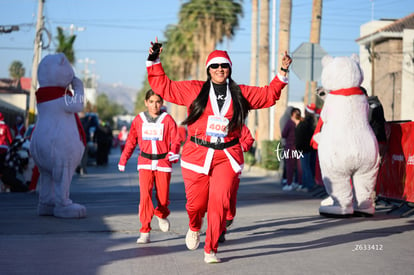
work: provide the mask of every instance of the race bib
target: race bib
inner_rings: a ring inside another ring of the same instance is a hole
[[[163,132],[164,126],[163,124],[151,123],[144,122],[142,126],[142,139],[145,140],[153,140],[162,141],[163,139]]]
[[[207,124],[206,135],[210,136],[219,137],[226,137],[228,133],[228,131],[227,127],[229,123],[228,119],[224,117],[214,116],[210,116],[209,115]]]

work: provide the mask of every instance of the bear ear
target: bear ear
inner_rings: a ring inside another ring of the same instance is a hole
[[[59,62],[57,62],[61,65],[64,65],[66,60],[66,56],[62,53],[58,53],[58,58]]]
[[[333,61],[333,57],[329,55],[325,55],[322,59],[321,62],[323,67],[324,67]]]
[[[359,64],[360,62],[359,56],[357,54],[353,53],[351,56],[351,59],[357,63]]]

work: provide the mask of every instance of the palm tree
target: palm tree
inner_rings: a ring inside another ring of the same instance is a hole
[[[71,64],[74,64],[75,60],[75,55],[73,45],[75,41],[76,37],[76,35],[71,35],[67,37],[64,32],[64,31],[61,27],[57,27],[58,34],[56,38],[58,42],[58,45],[56,51],[57,53],[61,52],[65,54],[68,60]]]
[[[252,0],[252,7],[251,30],[251,53],[250,76],[250,85],[255,86],[257,85],[257,62],[258,52],[257,48],[258,40],[257,28],[258,8],[258,0]],[[248,122],[248,127],[252,133],[255,133],[257,124],[256,121],[257,111],[252,109],[249,113]]]
[[[25,75],[25,69],[23,66],[22,62],[18,61],[13,61],[10,66],[9,69],[9,73],[10,77],[14,80],[18,80]]]
[[[321,18],[322,20],[322,0],[313,0],[312,15],[311,25],[310,38],[310,43],[319,44],[320,42]],[[306,106],[308,103],[309,97],[309,93],[311,94],[310,98],[310,103],[316,103],[317,99],[316,93],[315,93],[317,86],[317,82],[315,81],[311,81],[309,86],[307,81],[306,85],[306,90],[305,94],[304,103]]]
[[[279,27],[279,40],[278,55],[279,59],[277,68],[279,68],[281,63],[281,59],[285,51],[289,51],[290,37],[291,14],[292,8],[292,0],[284,0],[280,2],[280,13],[279,17],[280,22]],[[276,139],[279,139],[281,135],[281,131],[279,122],[285,111],[287,106],[288,98],[288,89],[286,86],[282,91],[280,99],[278,101],[277,108],[275,108],[275,135],[274,135]]]
[[[205,61],[207,54],[214,50],[217,44],[223,42],[224,37],[232,38],[239,23],[239,18],[242,14],[242,8],[241,1],[219,0],[191,0],[182,5],[179,14],[179,23],[174,26],[169,26],[166,31],[165,35],[167,42],[163,46],[163,64],[166,71],[172,79],[185,79],[190,77],[196,79],[200,79],[205,78]],[[185,120],[186,112],[185,108],[178,106],[173,106],[171,112],[177,121]]]
[[[260,8],[259,51],[259,71],[258,75],[259,81],[259,86],[269,85],[269,14],[269,0],[260,0]],[[259,152],[262,147],[262,140],[269,140],[269,109],[267,108],[265,109],[258,110],[258,136],[257,145]]]
[[[200,79],[205,77],[205,61],[207,54],[214,50],[217,44],[222,42],[226,36],[229,40],[233,37],[235,30],[239,24],[239,17],[242,16],[242,8],[241,1],[223,0],[192,0],[182,5],[179,14],[179,25],[187,33],[191,33],[191,41],[195,47],[194,58],[197,59],[197,65],[196,69],[193,73],[196,79]],[[188,43],[189,41],[182,41],[182,43]]]

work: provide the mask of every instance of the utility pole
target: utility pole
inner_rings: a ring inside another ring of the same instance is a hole
[[[83,59],[77,61],[80,63],[84,63],[84,68],[85,68],[83,72],[84,78],[85,88],[95,88],[91,76],[90,78],[89,64],[95,64],[95,60],[87,58]]]
[[[41,54],[42,45],[42,39],[41,39],[43,24],[44,26],[43,7],[46,0],[39,0],[38,7],[38,11],[36,27],[36,31],[34,45],[34,54],[32,66],[32,74],[30,91],[29,102],[29,112],[26,119],[26,127],[29,123],[33,123],[35,119],[35,93],[37,89],[37,70]]]
[[[317,44],[321,43],[320,42],[321,23],[322,15],[322,0],[313,0],[312,15],[311,24],[310,39],[310,43]],[[313,80],[311,81],[307,81],[306,86],[304,101],[305,106],[309,103],[316,103],[316,93],[315,93],[317,86],[317,82]]]

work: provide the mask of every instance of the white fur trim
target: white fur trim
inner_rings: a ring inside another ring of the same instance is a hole
[[[148,61],[147,59],[146,63],[146,67],[150,67],[156,64],[161,63],[159,58],[158,58],[154,61]]]
[[[288,83],[288,77],[284,76],[279,73],[278,72],[277,76],[279,79],[281,81],[285,83]]]
[[[231,61],[224,57],[216,57],[214,58],[213,58],[207,63],[206,68],[208,68],[211,64],[216,63],[222,64],[223,63],[228,63],[230,66],[231,68]]]
[[[228,149],[225,149],[223,150],[228,158],[233,169],[235,173],[238,173],[242,171],[242,168],[235,160],[227,150]]]
[[[154,168],[152,165],[146,164],[144,165],[137,165],[137,170],[142,170],[140,169],[147,170],[155,171],[168,172],[172,172],[172,168],[170,167],[159,167],[159,166]]]

